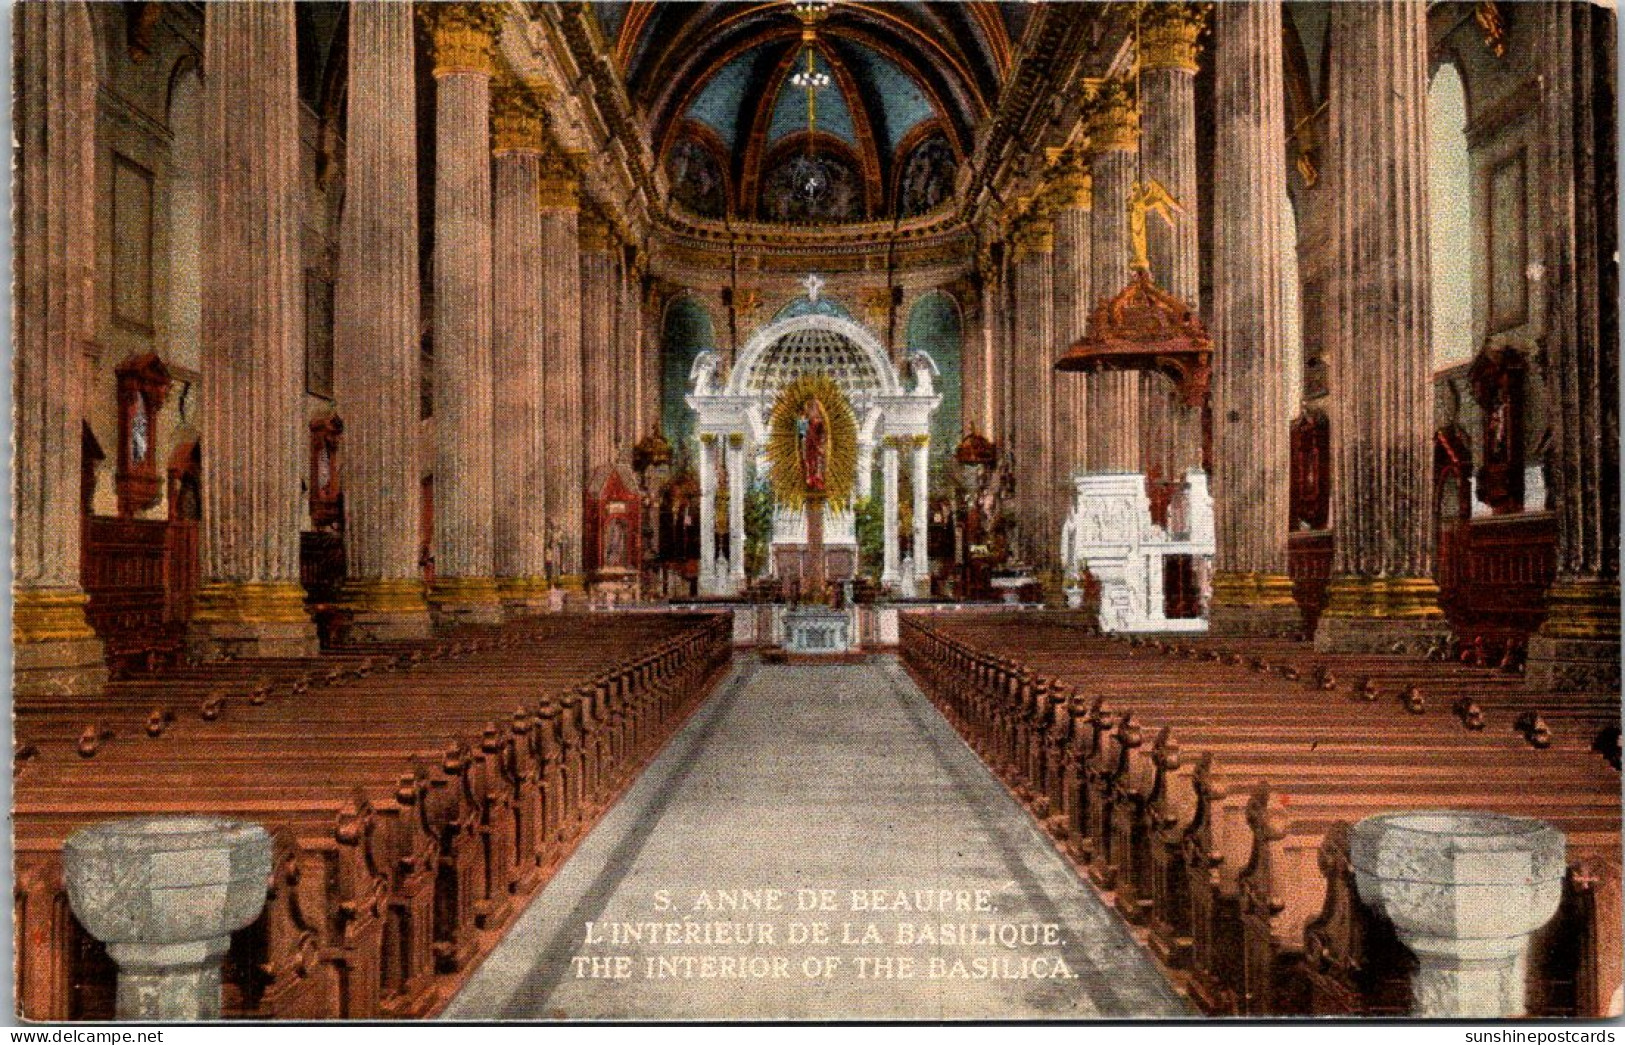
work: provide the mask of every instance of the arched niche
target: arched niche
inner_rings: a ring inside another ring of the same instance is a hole
[[[170,132],[168,211],[168,290],[165,322],[166,355],[186,369],[198,370],[201,357],[201,229],[202,207],[200,188],[201,156],[202,83],[198,63],[190,55],[177,62],[171,77],[167,119]]]
[[[938,371],[936,385],[943,401],[931,420],[932,470],[936,472],[946,465],[953,453],[963,429],[963,386],[962,377],[964,324],[959,306],[953,297],[941,291],[934,291],[917,300],[910,311],[906,331],[906,342],[911,352],[923,352],[930,356]]]
[[[670,300],[664,311],[661,338],[662,395],[661,412],[663,431],[680,458],[692,458],[695,433],[692,413],[685,401],[691,371],[697,355],[716,348],[715,333],[711,317],[704,304],[692,295],[684,294]]]
[[[1443,370],[1470,362],[1475,355],[1477,322],[1474,292],[1473,258],[1475,250],[1472,215],[1472,174],[1466,128],[1468,109],[1464,83],[1455,65],[1446,62],[1434,73],[1428,96],[1428,180],[1432,318],[1432,351],[1434,370]]]

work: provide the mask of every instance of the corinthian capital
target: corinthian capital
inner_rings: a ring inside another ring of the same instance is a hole
[[[431,29],[434,49],[434,73],[436,77],[460,72],[492,75],[495,68],[495,38],[500,26],[500,6],[495,4],[446,2],[418,5],[419,10]]]
[[[1198,70],[1197,60],[1201,50],[1198,40],[1205,27],[1212,3],[1198,3],[1171,0],[1147,4],[1141,15],[1139,34],[1139,60],[1142,70],[1176,69],[1194,73]]]

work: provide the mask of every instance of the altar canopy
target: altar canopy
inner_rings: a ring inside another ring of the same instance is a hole
[[[826,378],[850,410],[856,428],[856,478],[849,494],[829,499],[822,518],[827,577],[832,580],[853,576],[859,569],[854,503],[871,495],[877,450],[882,471],[883,585],[902,595],[914,595],[917,576],[926,577],[925,564],[906,570],[900,556],[898,482],[900,455],[907,454],[913,494],[913,548],[926,548],[929,435],[932,416],[942,399],[935,389],[936,366],[924,352],[911,352],[904,367],[894,365],[881,341],[866,327],[839,316],[811,314],[778,321],[760,330],[746,343],[730,371],[721,353],[707,350],[694,360],[686,403],[696,414],[702,533],[715,532],[719,468],[725,469],[729,491],[748,489],[747,464],[754,464],[756,476],[769,475],[774,408],[787,388],[803,378]],[[700,575],[703,596],[739,595],[746,586],[744,496],[728,497],[727,557],[719,560],[713,542],[702,541]],[[799,563],[808,546],[808,517],[801,505],[776,504],[766,574],[775,577],[786,564]],[[824,422],[810,415],[801,422],[816,425]]]

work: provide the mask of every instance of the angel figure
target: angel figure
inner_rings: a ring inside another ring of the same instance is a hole
[[[1150,271],[1146,215],[1154,211],[1171,228],[1174,224],[1176,214],[1182,215],[1187,212],[1166,187],[1154,179],[1134,183],[1129,200],[1129,218],[1131,241],[1134,253],[1133,264],[1134,269]]]

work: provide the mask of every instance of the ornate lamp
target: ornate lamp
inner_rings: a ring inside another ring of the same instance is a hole
[[[974,431],[968,431],[956,448],[954,458],[960,468],[962,484],[972,493],[981,489],[982,483],[997,463],[997,451],[993,443],[985,437]]]
[[[829,14],[833,6],[832,0],[800,0],[790,6],[802,24],[802,40],[805,47],[806,67],[791,76],[791,83],[807,93],[808,135],[806,153],[792,162],[792,174],[798,191],[810,204],[819,200],[829,191],[829,175],[823,164],[815,155],[816,102],[817,92],[830,86],[832,80],[828,74],[817,70],[815,63],[817,27]]]

